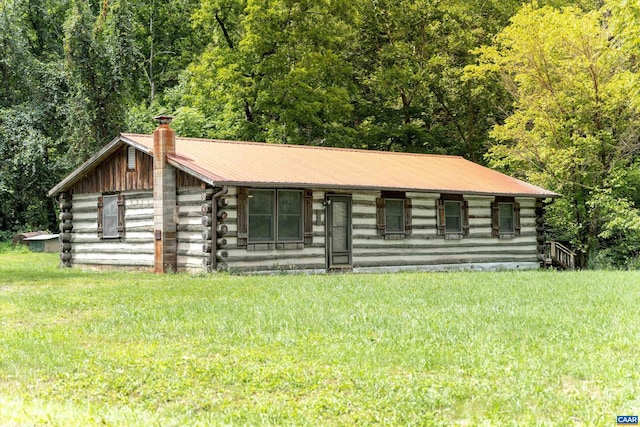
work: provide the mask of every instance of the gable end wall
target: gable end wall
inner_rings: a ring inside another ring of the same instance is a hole
[[[86,176],[74,184],[71,188],[72,194],[114,192],[119,191],[152,190],[153,186],[153,159],[154,158],[136,149],[136,169],[131,171],[127,170],[127,146],[123,146],[117,151],[94,169]]]

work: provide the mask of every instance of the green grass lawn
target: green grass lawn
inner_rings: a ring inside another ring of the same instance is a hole
[[[374,424],[465,425],[615,425],[615,415],[640,415],[640,272],[564,272],[426,273],[379,275],[340,275],[245,277],[223,275],[199,276],[134,273],[95,273],[58,269],[55,254],[2,254],[0,260],[0,425],[141,425],[297,424],[314,425]]]

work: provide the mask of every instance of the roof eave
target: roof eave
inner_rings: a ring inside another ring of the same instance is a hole
[[[112,154],[125,144],[132,146],[145,153],[151,155],[153,151],[144,146],[126,137],[119,135],[106,145],[98,152],[73,171],[48,192],[49,197],[55,196],[77,182],[87,173],[94,169],[107,157]]]
[[[191,175],[209,185],[214,186],[218,183],[209,177],[193,169],[186,166],[178,161],[168,157],[167,159],[167,163],[179,170]]]
[[[439,193],[481,196],[500,196],[547,199],[548,198],[558,198],[563,196],[554,192],[536,193],[510,192],[495,192],[464,190],[457,190],[437,188],[424,188],[390,187],[355,185],[337,185],[317,183],[304,183],[262,182],[239,181],[225,180],[216,180],[215,185],[242,186],[261,188],[277,188],[292,187],[309,189],[312,188],[320,188],[332,190],[356,190],[379,191],[396,191],[426,193]],[[181,168],[184,172],[193,173],[186,170],[186,168]],[[214,181],[209,182],[214,185]]]

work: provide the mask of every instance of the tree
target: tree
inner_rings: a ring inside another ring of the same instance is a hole
[[[46,229],[53,230],[56,222],[53,200],[45,196],[48,190],[54,185],[59,171],[53,148],[55,144],[36,125],[47,120],[37,116],[43,112],[38,110],[29,110],[25,105],[11,109],[0,109],[0,113],[4,118],[0,123],[0,197],[0,230],[35,230]]]
[[[512,11],[516,10],[519,1],[484,2],[438,1],[403,1],[369,0],[360,2],[359,39],[352,60],[355,65],[361,95],[357,101],[356,112],[359,132],[370,148],[388,150],[434,152],[457,154],[477,160],[482,158],[485,137],[496,113],[495,107],[499,102],[491,103],[491,95],[501,97],[494,90],[482,91],[462,79],[464,67],[474,60],[469,50],[487,42],[505,24]]]
[[[359,95],[356,102],[355,113],[358,133],[369,148],[404,151],[417,151],[460,155],[481,163],[487,148],[487,135],[493,125],[504,120],[510,102],[507,93],[493,81],[465,78],[465,66],[475,63],[474,49],[491,42],[494,35],[507,25],[509,18],[516,13],[523,2],[519,0],[416,0],[410,1],[366,0],[359,3],[358,39],[350,61],[355,66]],[[554,4],[577,3],[560,0],[548,0]],[[587,9],[593,2],[586,0],[581,2]]]
[[[639,152],[640,109],[639,86],[640,79],[629,50],[621,48],[620,34],[613,31],[609,10],[584,12],[574,7],[559,9],[526,4],[499,35],[495,45],[481,50],[481,66],[468,70],[473,73],[491,73],[499,76],[513,97],[513,111],[503,124],[495,126],[491,134],[497,143],[489,150],[488,159],[492,165],[546,187],[565,196],[548,207],[548,219],[556,237],[570,241],[578,251],[580,267],[584,267],[603,250],[626,241],[640,241],[640,213],[635,205],[638,179],[634,164]],[[636,255],[632,250],[618,255],[614,262],[621,263]]]
[[[179,74],[202,52],[207,40],[206,33],[192,27],[191,15],[200,7],[200,0],[176,0],[168,2],[163,2],[156,0],[129,0],[133,14],[135,42],[142,76],[133,76],[139,85],[136,97],[139,102],[144,101],[148,106],[153,104],[157,96],[178,84]]]
[[[134,81],[131,77],[137,75],[138,63],[137,47],[134,41],[132,15],[130,6],[127,0],[105,1],[97,17],[93,15],[87,0],[73,0],[70,14],[65,25],[64,47],[66,58],[66,68],[70,91],[68,98],[68,106],[65,138],[68,142],[75,164],[86,159],[104,145],[124,128],[126,109],[132,101],[131,95]]]
[[[180,102],[198,110],[214,125],[209,131],[210,136],[278,142],[337,145],[344,144],[348,134],[345,130],[351,111],[351,68],[343,56],[353,30],[347,25],[352,10],[347,1],[309,0],[302,1],[284,0],[205,0],[196,16],[198,25],[213,35],[210,45],[195,63],[190,66]]]
[[[208,118],[210,136],[227,138],[393,150],[459,154],[481,162],[486,149],[486,137],[492,125],[504,118],[505,91],[495,84],[464,79],[464,68],[476,59],[469,51],[491,40],[521,4],[521,0],[497,1],[425,0],[411,1],[368,0],[354,3],[341,0],[204,0],[195,16],[195,25],[211,36],[210,45],[189,68],[181,85],[166,104],[171,111],[186,105]]]
[[[55,213],[52,200],[46,197],[47,190],[56,183],[60,172],[59,154],[62,148],[59,140],[64,114],[61,101],[66,89],[60,58],[54,39],[41,26],[54,33],[61,30],[63,11],[45,0],[17,0],[0,3],[0,47],[2,51],[0,65],[1,89],[0,96],[0,231],[17,231],[27,229],[55,229]]]

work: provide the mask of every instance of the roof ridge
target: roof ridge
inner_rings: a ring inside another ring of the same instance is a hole
[[[317,187],[332,189],[394,189],[401,191],[436,192],[454,192],[463,194],[506,195],[529,197],[559,197],[556,193],[504,174],[459,156],[366,150],[350,148],[297,145],[178,137],[179,150],[176,156],[168,156],[172,165],[210,185],[278,186]],[[48,192],[52,196],[71,187],[127,143],[148,154],[153,154],[153,135],[122,133],[75,170]]]
[[[364,153],[380,153],[407,156],[423,156],[457,158],[469,161],[462,156],[457,155],[426,153],[420,153],[393,151],[374,150],[364,149],[339,147],[321,146],[305,145],[251,141],[245,141],[203,138],[185,137],[176,135],[176,140],[193,141],[216,143],[239,145],[248,145],[263,146],[280,147],[286,149],[292,149],[325,150],[353,152]],[[152,138],[154,135],[144,134],[122,133],[121,135],[125,137],[127,136]]]

